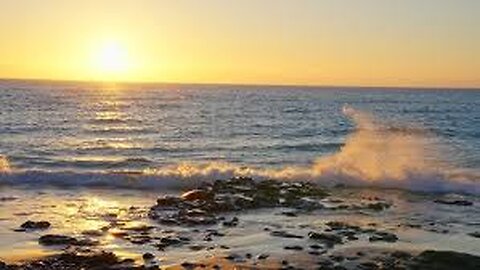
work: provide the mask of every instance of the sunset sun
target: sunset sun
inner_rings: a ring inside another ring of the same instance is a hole
[[[106,41],[108,42],[101,43],[98,47],[94,49],[93,58],[93,68],[103,80],[118,79],[118,77],[127,75],[131,68],[131,60],[130,60],[127,48],[124,45],[117,41]]]

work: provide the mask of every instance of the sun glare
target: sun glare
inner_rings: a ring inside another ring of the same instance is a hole
[[[97,50],[94,56],[94,63],[96,72],[98,72],[97,76],[104,80],[116,79],[127,74],[130,68],[130,63],[127,49],[119,42],[109,41],[104,43],[95,50]]]

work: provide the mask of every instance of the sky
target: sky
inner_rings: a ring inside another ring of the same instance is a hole
[[[151,0],[0,0],[0,77],[66,80],[104,80],[144,82],[229,83],[250,84],[354,85],[365,86],[421,86],[480,87],[480,0],[247,0],[230,1],[212,0],[177,0],[173,1]]]

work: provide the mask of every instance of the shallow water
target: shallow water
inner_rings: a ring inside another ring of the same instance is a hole
[[[262,209],[226,214],[227,219],[237,215],[240,221],[238,227],[227,227],[220,225],[187,227],[160,225],[147,218],[147,211],[155,202],[158,193],[131,190],[79,189],[68,190],[50,189],[37,190],[2,188],[2,194],[10,194],[10,197],[3,197],[0,208],[0,259],[13,262],[62,251],[63,246],[51,247],[43,247],[38,244],[38,236],[46,234],[63,234],[78,237],[86,237],[81,233],[91,230],[97,230],[108,225],[113,226],[109,231],[99,236],[87,236],[100,241],[100,245],[95,249],[113,251],[120,256],[136,259],[140,261],[143,253],[150,252],[155,255],[162,266],[175,265],[184,261],[204,260],[214,256],[221,257],[230,254],[269,254],[272,258],[306,253],[283,250],[286,245],[299,245],[308,250],[308,246],[314,243],[306,237],[309,231],[325,231],[327,221],[342,221],[365,228],[371,228],[395,233],[400,238],[396,243],[376,242],[369,242],[366,235],[360,236],[359,240],[336,246],[329,254],[357,248],[385,248],[418,251],[429,249],[452,250],[480,255],[478,239],[467,234],[476,231],[480,222],[480,201],[478,197],[461,197],[473,201],[475,206],[464,207],[437,204],[432,202],[437,196],[417,194],[395,190],[349,189],[337,189],[332,192],[333,196],[324,201],[325,205],[333,204],[338,198],[344,203],[356,203],[379,199],[392,203],[392,208],[381,212],[358,210],[319,210],[309,213],[298,213],[297,217],[283,216],[282,212],[292,210],[279,208],[275,209]],[[184,246],[167,248],[163,251],[159,251],[150,243],[137,245],[113,236],[116,231],[141,225],[152,225],[156,227],[149,235],[162,237],[170,235],[185,236],[191,238],[192,242]],[[43,231],[14,232],[25,220],[48,220],[53,224],[50,229]],[[305,239],[290,239],[271,236],[265,228],[272,230],[285,230],[291,233],[305,236]],[[213,237],[213,241],[205,241],[206,229],[215,229],[226,235],[222,237]],[[203,250],[195,251],[188,248],[193,245],[203,246]]]

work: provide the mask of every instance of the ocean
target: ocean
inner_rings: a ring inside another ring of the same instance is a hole
[[[0,262],[22,264],[37,260],[43,265],[77,255],[93,256],[113,252],[123,266],[125,257],[131,265],[160,266],[164,269],[182,269],[190,262],[200,262],[213,267],[221,262],[223,269],[233,269],[236,264],[263,270],[286,264],[308,270],[327,263],[353,269],[364,269],[362,264],[386,265],[390,262],[401,265],[418,262],[426,250],[451,251],[479,256],[480,188],[480,91],[453,89],[424,89],[160,84],[114,84],[5,80],[0,83]],[[335,243],[324,243],[323,233]],[[407,254],[399,259],[398,250]],[[196,193],[197,200],[186,199]],[[54,257],[66,252],[68,257]]]
[[[16,185],[92,186],[142,188],[162,188],[171,185],[242,175],[258,177],[317,181],[327,185],[344,184],[402,188],[425,191],[480,193],[480,91],[455,89],[427,89],[220,85],[168,84],[121,84],[4,80],[0,84],[0,126],[1,184]]]

